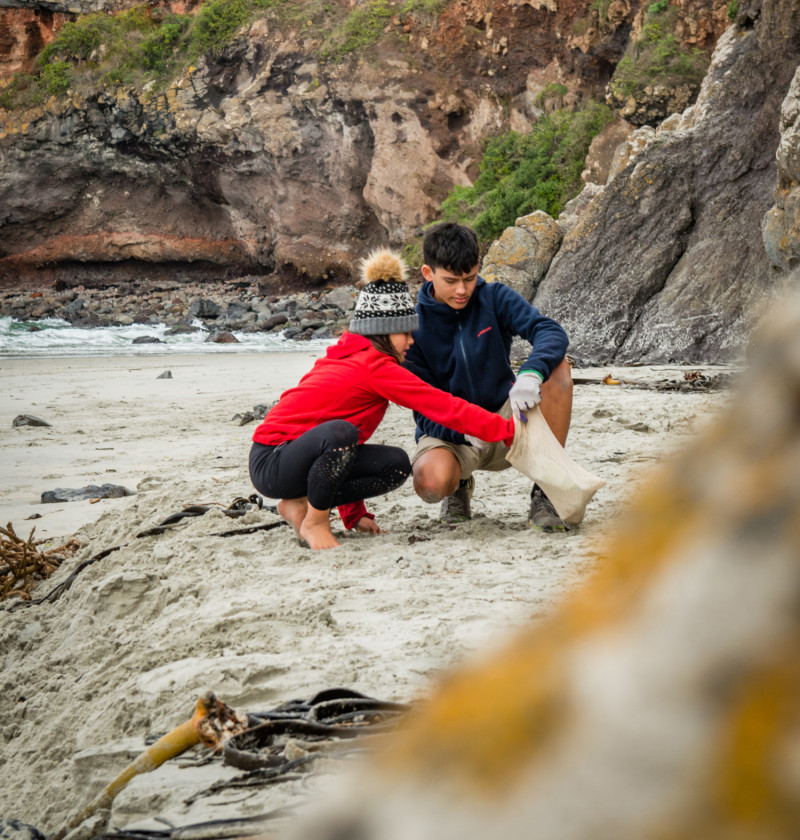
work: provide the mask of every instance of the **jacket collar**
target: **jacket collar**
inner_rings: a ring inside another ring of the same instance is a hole
[[[418,303],[423,306],[428,308],[430,312],[438,316],[454,318],[460,317],[464,313],[469,312],[474,305],[479,289],[487,283],[480,275],[477,280],[475,289],[469,302],[465,308],[461,310],[454,309],[445,303],[440,302],[434,296],[432,281],[425,281],[420,288],[418,294]]]

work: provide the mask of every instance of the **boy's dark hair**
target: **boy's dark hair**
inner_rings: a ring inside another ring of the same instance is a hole
[[[479,261],[480,256],[477,235],[470,227],[448,222],[444,222],[431,227],[425,234],[423,242],[423,262],[433,269],[443,268],[456,274],[463,274],[472,270]]]

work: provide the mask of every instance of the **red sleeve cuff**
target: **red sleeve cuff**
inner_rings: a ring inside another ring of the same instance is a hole
[[[374,520],[374,515],[368,512],[363,501],[361,501],[338,506],[338,511],[344,525],[347,530],[353,529],[364,516]]]

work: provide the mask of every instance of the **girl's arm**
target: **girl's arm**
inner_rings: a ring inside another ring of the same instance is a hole
[[[513,419],[503,419],[499,415],[431,386],[384,354],[380,354],[370,372],[369,386],[379,395],[399,405],[419,412],[434,421],[463,434],[468,434],[486,441],[504,441],[510,444],[514,431]]]

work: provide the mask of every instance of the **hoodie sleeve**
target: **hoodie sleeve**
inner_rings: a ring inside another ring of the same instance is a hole
[[[519,293],[501,283],[491,285],[496,296],[495,309],[499,320],[509,332],[532,343],[532,350],[527,360],[520,366],[520,371],[535,371],[541,374],[544,381],[548,379],[553,370],[565,357],[569,341],[566,332],[556,321],[541,314],[538,309],[524,299]]]
[[[471,435],[485,441],[503,441],[510,442],[513,438],[513,420],[507,420],[494,413],[431,386],[384,354],[379,354],[370,373],[371,388],[379,395],[399,405],[421,413],[435,422],[461,433]]]
[[[367,511],[364,501],[361,501],[339,505],[337,509],[344,525],[347,530],[351,530],[357,525],[361,518],[365,516],[373,520],[375,519],[374,514]]]

